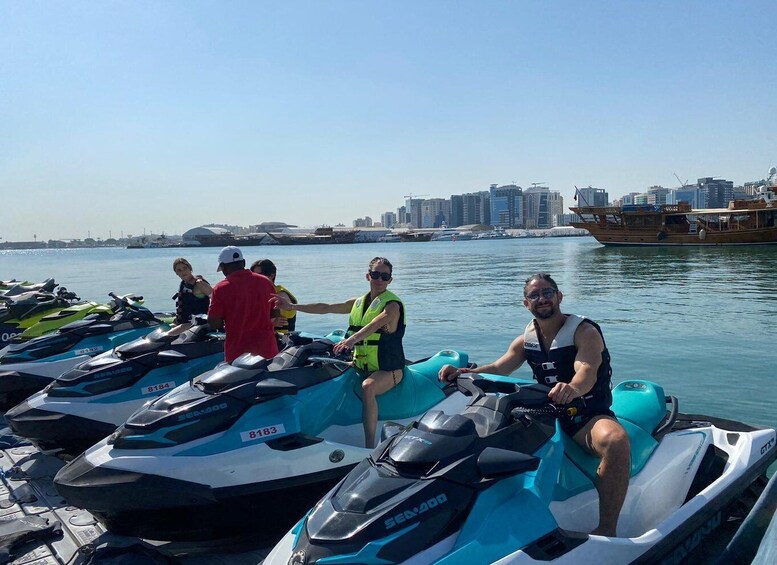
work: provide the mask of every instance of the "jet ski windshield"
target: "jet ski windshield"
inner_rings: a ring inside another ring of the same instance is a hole
[[[335,358],[331,351],[334,344],[326,339],[315,339],[306,344],[288,347],[272,359],[266,359],[260,356],[245,354],[234,360],[231,365],[221,365],[201,378],[195,385],[204,392],[212,394],[225,391],[251,381],[256,382],[271,376],[294,384],[301,388],[332,378],[342,373],[347,367],[342,364],[332,365],[322,363],[318,358],[323,356]]]

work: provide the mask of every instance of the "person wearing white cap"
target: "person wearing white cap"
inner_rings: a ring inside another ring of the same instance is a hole
[[[226,278],[214,286],[208,313],[209,326],[215,330],[224,329],[226,333],[225,350],[225,361],[230,362],[245,353],[271,358],[278,354],[278,347],[276,342],[269,301],[275,294],[274,286],[269,278],[246,269],[242,252],[238,247],[228,246],[223,248],[219,254],[217,271],[223,272]]]

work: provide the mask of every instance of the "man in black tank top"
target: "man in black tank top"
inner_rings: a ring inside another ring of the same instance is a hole
[[[599,524],[592,534],[615,536],[618,518],[627,491],[631,467],[629,438],[625,430],[617,421],[610,409],[611,404],[609,355],[598,325],[582,317],[562,314],[560,307],[563,295],[549,274],[539,273],[528,278],[525,283],[523,305],[535,316],[524,333],[512,342],[507,352],[494,362],[471,370],[456,368],[448,364],[440,370],[440,380],[453,380],[460,374],[465,372],[488,373],[508,376],[527,361],[537,381],[553,387],[547,396],[556,404],[566,404],[581,396],[585,398],[588,408],[579,419],[561,422],[562,427],[580,446],[601,459],[596,487],[599,494]]]

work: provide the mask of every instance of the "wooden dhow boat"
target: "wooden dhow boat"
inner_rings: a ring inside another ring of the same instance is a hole
[[[755,200],[731,200],[727,208],[711,209],[692,209],[688,202],[666,205],[626,205],[622,207],[575,207],[570,210],[578,216],[579,220],[571,223],[573,227],[586,229],[600,243],[606,246],[707,246],[769,244],[777,244],[777,186],[762,187]]]

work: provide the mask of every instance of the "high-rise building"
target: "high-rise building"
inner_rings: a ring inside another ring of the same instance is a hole
[[[421,207],[424,200],[419,198],[408,198],[406,201],[405,206],[408,216],[408,225],[413,228],[418,228],[422,227],[423,220]]]
[[[441,198],[432,198],[422,201],[421,206],[421,227],[426,228],[438,228],[445,224],[447,225],[447,220],[450,216],[450,212],[451,204],[449,200]]]
[[[373,227],[373,222],[372,217],[366,216],[363,218],[358,218],[352,222],[353,227]]]
[[[450,219],[448,225],[450,227],[457,227],[464,225],[463,218],[463,195],[451,195],[450,199],[451,205]]]
[[[492,184],[489,191],[490,203],[490,220],[491,225],[506,228],[519,228],[523,227],[523,189],[515,184],[500,186]]]
[[[406,206],[402,206],[397,209],[397,223],[401,225],[408,225],[410,220],[407,210]]]
[[[551,227],[554,227],[558,225],[566,225],[564,224],[559,224],[558,217],[564,217],[564,204],[563,197],[559,191],[550,191],[549,193],[548,202]]]
[[[637,202],[635,202],[636,197],[640,195],[642,193],[632,192],[623,196],[621,199],[621,204],[622,206],[629,205],[633,205]]]
[[[733,198],[733,182],[722,179],[717,179],[710,177],[698,178],[697,185],[703,194],[706,200],[703,206],[707,208],[726,208],[728,204]]]
[[[393,212],[387,211],[381,215],[381,222],[384,228],[392,228],[397,222],[397,215]]]
[[[489,191],[481,191],[474,193],[470,193],[462,195],[463,203],[462,225],[479,224],[490,224],[490,214]]]
[[[696,185],[685,185],[672,190],[667,195],[666,204],[677,204],[681,202],[685,202],[691,205],[692,208],[698,208],[702,207],[700,203],[701,199],[699,195],[700,191]]]
[[[664,205],[668,203],[667,196],[670,190],[659,185],[648,187],[647,194],[647,203],[654,205]]]
[[[550,192],[549,187],[535,186],[523,190],[524,204],[524,213],[525,227],[529,229],[548,228],[552,227],[549,202]]]
[[[588,206],[595,207],[607,207],[609,199],[607,191],[589,186],[581,189],[577,189],[576,196],[577,196],[576,205],[580,207],[584,207]]]

